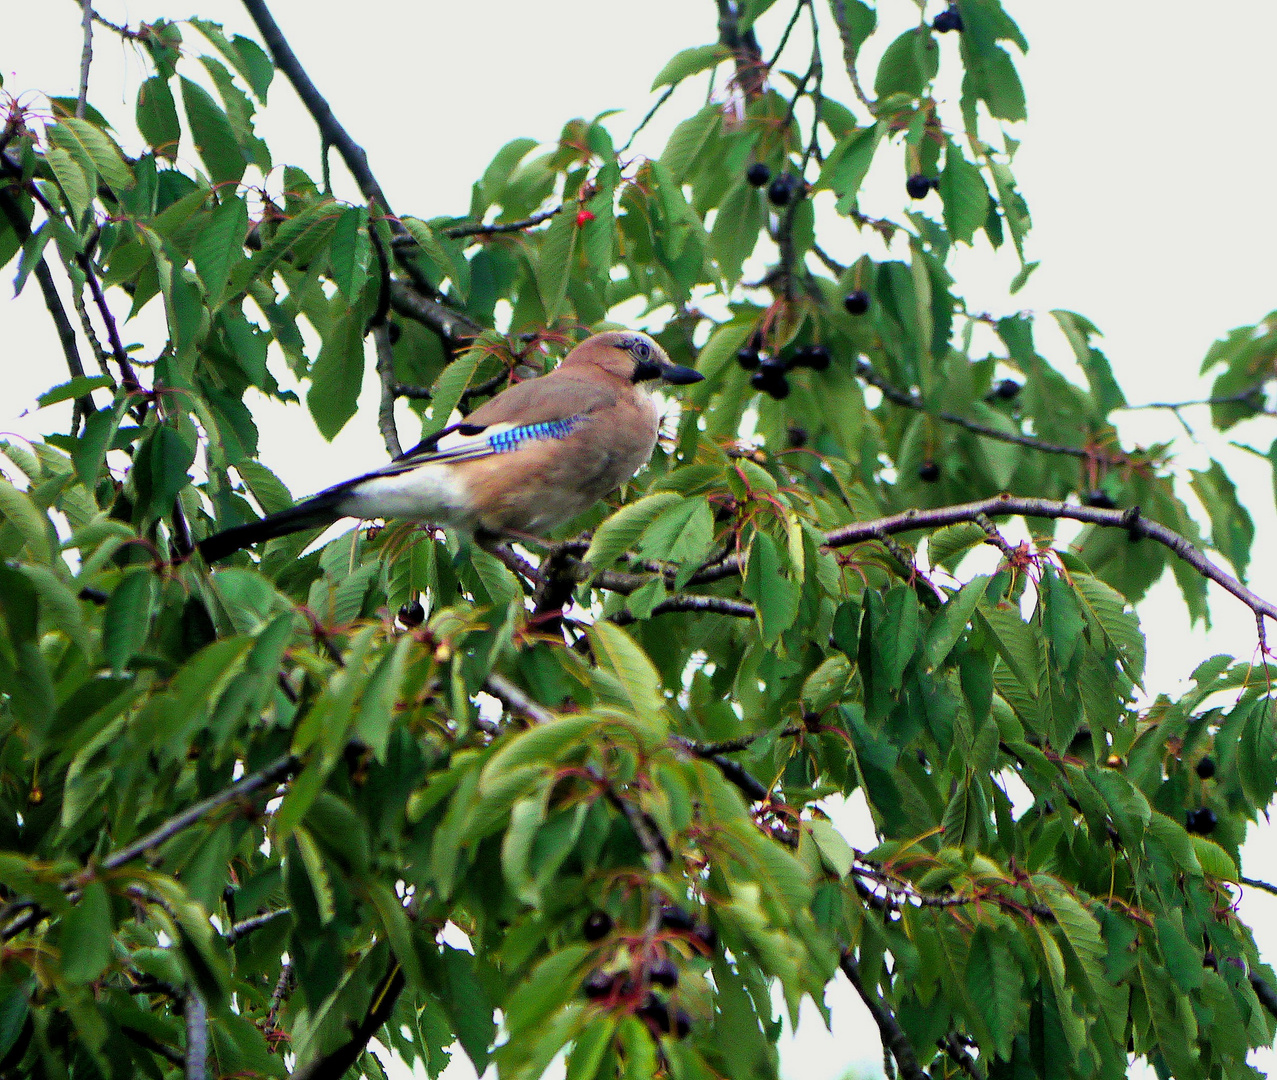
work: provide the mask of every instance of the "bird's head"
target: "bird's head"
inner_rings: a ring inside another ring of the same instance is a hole
[[[638,384],[658,379],[676,385],[684,385],[700,381],[705,377],[693,369],[674,364],[659,344],[646,334],[634,331],[609,331],[591,336],[571,350],[562,365],[592,364],[633,384]]]

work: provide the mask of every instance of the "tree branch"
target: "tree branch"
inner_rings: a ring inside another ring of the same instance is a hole
[[[755,618],[756,612],[753,604],[745,601],[722,597],[683,593],[674,595],[652,607],[651,617],[674,612],[691,612],[717,614],[749,619]],[[624,610],[611,615],[609,620],[620,626],[627,626],[637,621],[637,617],[630,611]]]
[[[185,1003],[186,1049],[184,1072],[185,1080],[207,1080],[208,1030],[206,1005],[201,995],[192,987],[186,994]]]
[[[1050,443],[1027,435],[1002,431],[947,411],[931,412],[919,398],[895,386],[876,372],[867,360],[861,358],[857,365],[857,374],[867,382],[880,390],[885,398],[895,404],[934,416],[941,420],[987,438],[1041,451],[1086,459],[1092,456],[1091,452],[1084,448]]]
[[[397,961],[392,961],[391,969],[375,992],[368,1012],[348,1041],[332,1051],[295,1070],[291,1075],[291,1080],[339,1080],[363,1053],[369,1041],[389,1018],[405,985],[403,969]]]
[[[830,0],[831,11],[838,29],[843,46],[844,63],[856,96],[872,115],[877,114],[877,104],[867,96],[860,82],[857,69],[857,64],[859,47],[853,41],[847,17],[844,0]]]
[[[82,377],[86,374],[79,354],[75,330],[67,315],[46,259],[42,255],[33,270],[41,290],[45,305],[52,319],[69,369],[72,377]],[[21,241],[25,243],[31,237],[31,229],[9,191],[0,191],[0,209]],[[96,410],[90,393],[75,399],[77,417],[86,416]],[[77,420],[73,418],[72,434],[75,430]]]
[[[406,228],[394,217],[390,204],[369,165],[366,152],[353,139],[337,119],[330,106],[308,75],[271,14],[264,0],[243,0],[244,5],[262,37],[277,68],[285,74],[314,120],[325,143],[335,146],[356,182],[362,195],[378,214],[386,214],[389,226],[395,235],[409,235]]]
[[[485,328],[467,315],[451,308],[439,301],[428,297],[406,282],[396,280],[391,283],[391,306],[396,313],[419,322],[447,340],[455,341],[478,336]]]
[[[78,91],[75,112],[76,119],[83,119],[87,101],[90,69],[93,55],[92,44],[93,11],[92,0],[80,0],[82,11],[82,27],[83,41]]]
[[[907,1037],[892,1013],[884,1005],[876,994],[870,994],[862,981],[857,963],[849,950],[844,950],[840,962],[840,968],[863,1000],[879,1029],[884,1046],[893,1056],[904,1080],[929,1080],[928,1074],[921,1067]]]
[[[394,380],[393,349],[391,344],[389,323],[383,321],[373,326],[373,337],[377,355],[376,370],[381,386],[378,413],[378,426],[388,453],[393,459],[401,456],[403,452],[397,430],[394,413],[397,385]]]
[[[536,213],[525,219],[512,222],[455,226],[442,230],[445,236],[455,239],[473,236],[485,236],[519,232],[547,221],[562,211],[562,205]]]
[[[291,907],[285,907],[247,918],[232,925],[228,932],[224,936],[224,941],[229,946],[233,945],[247,935],[280,917],[291,913]]]

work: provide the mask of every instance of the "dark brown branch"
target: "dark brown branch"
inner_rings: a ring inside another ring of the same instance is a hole
[[[268,924],[281,916],[291,914],[291,908],[285,907],[244,919],[234,924],[224,936],[224,940],[228,946],[232,945],[254,931]]]
[[[502,371],[480,383],[467,387],[461,394],[459,404],[464,405],[475,398],[488,395],[503,383],[509,381],[510,371]],[[402,397],[412,400],[431,400],[433,396],[432,391],[428,388],[399,383],[395,383],[394,388],[395,397]]]
[[[473,236],[485,236],[519,232],[547,221],[562,211],[562,205],[533,214],[529,217],[519,221],[500,223],[453,226],[442,231],[445,236],[455,239]]]
[[[1244,603],[1255,613],[1277,621],[1277,606],[1253,593],[1234,577],[1212,564],[1201,550],[1184,537],[1165,526],[1140,515],[1138,507],[1125,510],[1111,510],[1070,504],[1047,499],[999,495],[980,501],[930,509],[910,509],[897,514],[849,525],[824,535],[824,544],[831,548],[845,547],[878,539],[883,535],[924,529],[931,530],[966,521],[978,522],[981,514],[990,517],[1018,516],[1074,520],[1102,527],[1125,529],[1135,538],[1147,537],[1163,545],[1205,577],[1219,585]],[[688,584],[700,584],[737,575],[741,572],[740,557],[733,555],[714,566],[698,572]],[[638,575],[619,575],[637,580],[624,582],[629,591],[646,582]]]
[[[840,962],[840,968],[864,1002],[879,1029],[884,1047],[892,1054],[904,1080],[929,1080],[928,1074],[922,1069],[907,1037],[892,1013],[876,994],[871,994],[862,982],[858,965],[850,950],[844,950]]]
[[[298,767],[299,760],[290,754],[283,756],[256,772],[248,775],[219,792],[177,814],[134,842],[104,856],[100,863],[102,868],[108,870],[116,868],[142,855],[222,807],[247,796],[286,777]]]
[[[943,1051],[973,1080],[984,1080],[984,1075],[980,1070],[976,1062],[966,1050],[959,1035],[951,1030],[946,1038],[937,1041],[938,1047]]]
[[[931,412],[919,398],[897,387],[878,374],[866,360],[861,359],[857,366],[857,374],[867,382],[880,390],[885,398],[897,405],[933,415],[939,419],[981,436],[1031,449],[1085,459],[1092,455],[1084,448],[1050,443],[1027,435],[1006,432],[946,411]]]
[[[617,152],[618,156],[629,150],[638,134],[642,131],[653,118],[657,112],[673,94],[681,80],[665,88],[661,96],[635,128],[627,141]]]
[[[1273,415],[1273,411],[1263,408],[1265,402],[1262,382],[1243,391],[1230,395],[1178,402],[1153,402],[1142,404],[1117,406],[1114,411],[1167,410],[1174,412],[1194,406],[1212,406],[1232,404],[1241,404],[1251,406],[1258,412],[1267,415]]]
[[[163,1058],[171,1064],[183,1068],[186,1059],[180,1051],[164,1043],[143,1031],[121,1024],[120,1030],[124,1036],[143,1048]]]
[[[339,1080],[358,1059],[370,1041],[389,1018],[405,985],[403,969],[397,961],[393,961],[391,969],[375,991],[368,1013],[354,1030],[349,1040],[336,1049],[295,1070],[291,1075],[291,1080]]]
[[[755,618],[756,612],[753,604],[745,601],[722,597],[693,594],[677,594],[653,606],[651,613],[651,617],[674,612],[691,612],[717,614],[749,619]],[[611,616],[609,620],[621,626],[629,625],[636,621],[636,617],[626,609]]]
[[[451,308],[440,301],[424,295],[421,291],[405,282],[394,280],[391,286],[391,306],[396,313],[421,323],[448,341],[457,341],[478,336],[484,328],[467,315]]]
[[[1277,895],[1277,886],[1262,880],[1248,877],[1241,877],[1242,884],[1252,887]]]
[[[736,72],[735,78],[747,100],[752,101],[761,96],[765,89],[767,72],[764,65],[760,47],[752,27],[741,33],[739,26],[739,6],[731,0],[717,0],[719,41],[730,50],[735,60]]]

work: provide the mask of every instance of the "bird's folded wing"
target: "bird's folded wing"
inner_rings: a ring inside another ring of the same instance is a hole
[[[464,422],[445,429],[381,468],[361,478],[402,474],[427,464],[456,464],[516,450],[533,441],[565,438],[584,422],[584,417],[578,415],[529,424],[497,423],[482,427]]]

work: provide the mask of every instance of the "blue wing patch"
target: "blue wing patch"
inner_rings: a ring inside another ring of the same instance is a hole
[[[492,429],[459,424],[441,431],[385,467],[370,475],[396,475],[429,463],[458,463],[516,450],[529,442],[566,438],[584,421],[584,416],[572,416],[567,418],[512,427],[493,425]],[[451,445],[439,446],[440,442],[447,435]]]

